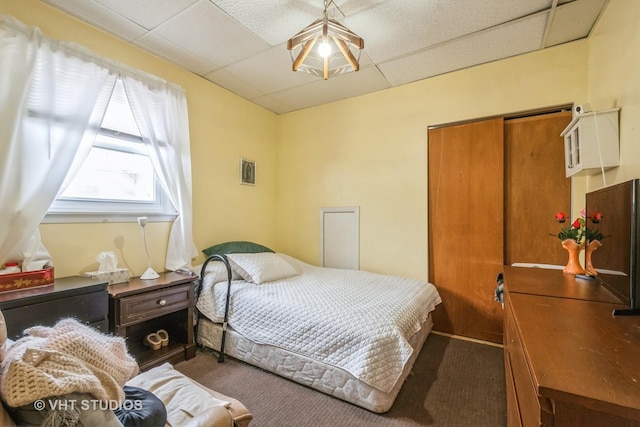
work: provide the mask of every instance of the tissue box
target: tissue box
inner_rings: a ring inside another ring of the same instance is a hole
[[[50,267],[42,270],[38,270],[26,272],[22,272],[0,275],[0,292],[18,290],[40,286],[48,285],[54,282],[54,267]]]
[[[130,281],[129,280],[129,269],[117,269],[113,271],[101,272],[102,271],[87,272],[83,275],[99,280],[107,281],[109,285],[126,282]]]

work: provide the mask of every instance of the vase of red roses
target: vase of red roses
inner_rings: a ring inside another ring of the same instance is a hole
[[[570,225],[561,229],[557,236],[560,240],[563,248],[567,250],[569,258],[567,264],[562,271],[567,274],[581,274],[598,275],[591,261],[591,253],[601,246],[602,235],[597,230],[587,227],[587,219],[594,223],[599,223],[603,217],[601,213],[594,213],[587,216],[583,208],[580,217],[575,219]],[[564,212],[558,212],[555,216],[555,220],[561,224],[566,223],[569,218]],[[586,248],[585,261],[586,269],[581,266],[579,257],[580,251]]]

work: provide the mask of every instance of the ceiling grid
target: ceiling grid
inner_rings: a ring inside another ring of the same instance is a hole
[[[449,72],[538,50],[587,37],[609,0],[368,0],[335,0],[328,10],[332,17],[363,38],[365,43],[360,60],[360,71],[332,77],[327,80],[303,73],[293,73],[291,56],[286,47],[287,40],[322,15],[324,0],[41,0],[59,9],[132,44],[168,60],[278,114],[289,112],[397,86]]]

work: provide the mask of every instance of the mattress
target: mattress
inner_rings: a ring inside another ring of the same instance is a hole
[[[391,389],[386,393],[360,380],[341,368],[312,359],[271,345],[256,343],[230,328],[226,331],[225,354],[247,363],[327,394],[377,413],[386,412],[391,408],[405,380],[410,373],[417,357],[432,328],[432,319],[430,314],[417,332],[412,335],[408,341],[413,350],[401,374]],[[222,333],[221,325],[202,317],[198,321],[197,343],[201,345],[219,351]]]
[[[412,366],[432,326],[431,312],[441,300],[435,286],[424,281],[363,271],[335,269],[313,266],[284,254],[263,253],[259,254],[227,254],[232,273],[232,281],[229,296],[228,325],[229,335],[224,352],[246,362],[376,412],[384,412],[390,408]],[[218,350],[222,335],[218,326],[224,319],[227,296],[227,270],[220,261],[206,266],[196,306],[200,317],[197,340],[200,344]]]

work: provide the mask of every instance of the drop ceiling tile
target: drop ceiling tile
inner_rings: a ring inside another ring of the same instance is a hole
[[[546,47],[552,46],[586,37],[588,36],[591,30],[607,1],[608,0],[576,0],[576,1],[557,7],[546,43]]]
[[[304,28],[322,16],[325,3],[321,0],[274,0],[266,2],[257,2],[253,0],[210,0],[215,4],[247,28],[273,46],[283,43]],[[389,0],[335,0],[333,5],[328,8],[329,17],[342,22],[344,17],[353,14]]]
[[[254,99],[251,101],[277,114],[284,114],[295,110],[290,106],[268,95],[266,95]]]
[[[192,53],[187,51],[180,47],[151,33],[147,34],[132,43],[141,48],[153,53],[190,71],[196,74],[201,75],[205,74],[220,67]]]
[[[505,1],[501,0],[484,0],[480,1],[458,0],[432,0],[428,1],[402,0],[395,0],[378,4],[374,7],[354,15],[347,15],[344,21],[347,27],[365,39],[365,49],[376,63],[399,57],[453,39],[529,15],[549,7],[552,0]]]
[[[199,0],[198,2],[157,27],[152,31],[156,35],[214,64],[225,66],[269,48],[269,44],[260,39],[233,19],[207,0]]]
[[[203,75],[203,77],[228,90],[248,99],[252,99],[264,95],[263,91],[250,84],[250,80],[244,80],[224,69],[220,69]]]
[[[328,79],[329,80],[318,79],[314,82],[276,93],[270,94],[273,98],[293,107],[295,110],[323,104],[357,96],[371,92],[385,89],[390,87],[388,83],[375,67],[367,67],[357,72],[353,72]]]
[[[283,47],[286,40],[321,16],[324,0],[41,0],[86,22],[207,78],[235,93],[280,114],[362,94],[542,48],[587,36],[608,0],[333,0],[328,14],[365,39],[360,72],[332,78],[326,81],[305,74],[292,72],[289,52]],[[547,40],[540,41],[545,28],[544,17],[552,7],[556,13],[552,22],[548,23]]]
[[[146,29],[136,24],[130,20],[114,12],[93,0],[42,0],[47,3],[85,22],[112,34],[121,39],[130,42],[144,34]]]
[[[278,0],[266,1],[244,0],[211,0],[217,6],[235,19],[242,25],[273,46],[283,43],[312,22],[322,16],[323,6],[323,0]]]
[[[333,4],[336,4],[339,11],[343,13],[341,15],[346,17],[355,15],[369,9],[377,8],[384,3],[394,3],[396,0],[335,0]],[[340,21],[339,17],[339,13],[333,18]],[[331,8],[329,8],[328,12],[332,12]]]
[[[158,25],[197,1],[198,0],[137,0],[133,1],[111,0],[97,0],[97,2],[120,15],[127,17],[130,20],[147,29],[152,29]]]
[[[534,16],[453,41],[422,52],[379,65],[380,70],[394,86],[403,84],[452,71],[533,51],[538,50],[541,44],[548,14],[539,14]]]

